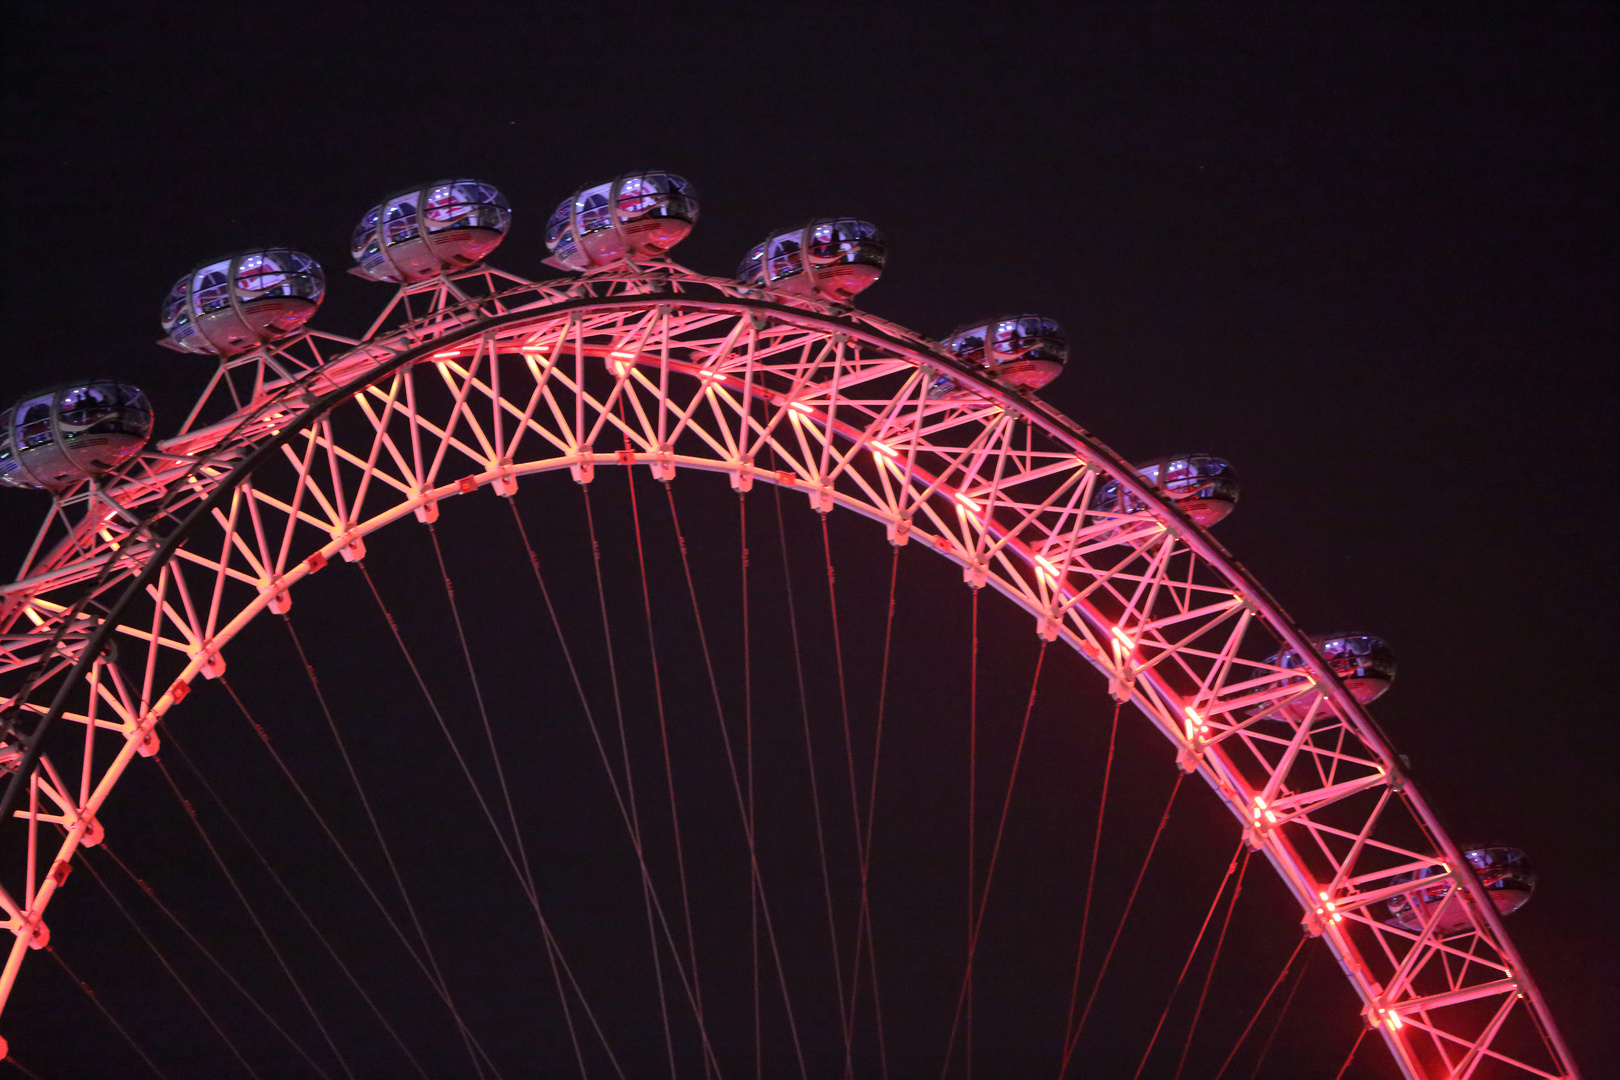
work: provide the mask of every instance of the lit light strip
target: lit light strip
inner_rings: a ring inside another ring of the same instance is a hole
[[[1275,824],[1278,820],[1277,815],[1272,811],[1266,808],[1265,800],[1259,796],[1255,796],[1255,803],[1256,805],[1253,811],[1253,815],[1257,824],[1263,816],[1268,823]]]

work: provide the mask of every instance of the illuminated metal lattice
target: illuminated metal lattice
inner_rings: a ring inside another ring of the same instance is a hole
[[[821,301],[694,275],[671,263],[643,263],[584,278],[532,283],[489,269],[404,287],[361,342],[308,333],[225,361],[182,431],[116,477],[60,491],[18,580],[0,591],[0,668],[16,681],[12,707],[55,723],[52,753],[21,761],[12,811],[28,828],[7,828],[0,925],[17,936],[0,980],[2,1003],[30,946],[46,941],[45,913],[78,847],[101,842],[100,807],[134,756],[155,752],[166,712],[182,703],[194,681],[221,673],[233,638],[263,610],[286,611],[301,581],[336,558],[360,558],[368,534],[402,518],[435,519],[440,502],[488,489],[511,496],[529,473],[566,469],[585,484],[603,467],[644,467],[665,480],[688,468],[723,472],[740,491],[762,480],[801,493],[820,511],[842,507],[881,523],[893,544],[923,543],[960,565],[970,586],[993,588],[1029,613],[1040,635],[1078,650],[1165,735],[1181,768],[1207,782],[1299,902],[1307,929],[1325,939],[1407,1077],[1468,1077],[1488,1062],[1491,1073],[1570,1078],[1577,1073],[1492,904],[1364,711],[1285,614],[1203,529],[1108,449],[1055,409],[979,376],[922,337],[878,318]],[[1450,880],[1466,902],[1444,922],[1419,908],[1410,928],[1386,922],[1389,904],[1420,880],[1426,889]],[[967,392],[939,400],[928,388],[943,375]],[[1097,491],[1108,484],[1132,494],[1098,510]]]

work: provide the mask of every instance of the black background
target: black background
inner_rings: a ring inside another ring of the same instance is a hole
[[[207,364],[156,348],[158,304],[171,281],[197,261],[259,242],[290,242],[324,261],[332,284],[317,326],[357,334],[387,294],[341,273],[349,227],[383,191],[439,175],[472,175],[500,186],[518,219],[495,264],[539,276],[544,215],[571,189],[650,164],[688,175],[703,193],[703,222],[675,255],[694,269],[723,275],[769,227],[832,212],[875,220],[891,242],[890,269],[862,306],[931,335],[988,312],[1038,310],[1069,328],[1075,359],[1044,396],[1127,457],[1206,448],[1236,463],[1245,499],[1219,536],[1307,629],[1363,628],[1391,639],[1402,661],[1400,682],[1375,710],[1454,837],[1506,839],[1531,852],[1542,886],[1510,927],[1587,1074],[1600,1076],[1617,1062],[1614,905],[1615,11],[1610,5],[1122,6],[1065,15],[967,6],[776,10],[739,6],[410,5],[281,8],[41,5],[13,11],[7,35],[4,106],[6,376],[17,393],[77,374],[115,373],[148,389],[166,434],[203,384]],[[171,1076],[216,1075],[175,1047],[207,1038],[200,1022],[140,1001],[150,955],[79,878],[52,913],[58,942],[114,1009],[154,1010],[140,1034],[169,1053]],[[127,1048],[45,960],[32,956],[0,1032],[40,1076],[135,1075]],[[1355,1035],[1354,1009],[1343,991],[1309,984],[1329,1020],[1298,1013],[1273,1065],[1277,1075],[1332,1075]],[[835,531],[850,596],[886,587],[888,548]],[[1280,937],[1229,960],[1250,984],[1265,985],[1293,943],[1284,903]],[[1,514],[7,558],[18,557],[44,501],[9,491]],[[907,555],[911,596],[950,589],[954,574]],[[1155,818],[1171,773],[1160,759],[1130,797]],[[1092,1062],[1099,1076],[1131,1069],[1143,1043],[1122,1041]],[[788,515],[814,571],[817,521],[795,500]],[[1108,719],[1096,681],[1065,660],[1088,715]],[[233,679],[274,697],[276,674],[233,657]],[[122,791],[105,817],[117,850],[120,809],[141,822],[140,798]],[[1200,878],[1219,876],[1231,842],[1214,830]],[[1004,674],[1009,701],[1027,692],[1028,647]],[[967,592],[958,588],[929,615],[965,619]],[[577,497],[564,482],[543,489],[573,516]],[[186,894],[189,869],[177,855],[169,890]],[[344,604],[348,579],[307,603]],[[130,791],[161,795],[137,765]],[[1030,636],[1020,618],[996,614],[1009,635]],[[1382,1050],[1356,1066],[1382,1076]],[[139,825],[121,851],[137,861]]]

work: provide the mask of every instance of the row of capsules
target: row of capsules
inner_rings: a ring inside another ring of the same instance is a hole
[[[320,307],[326,288],[325,274],[315,258],[289,247],[264,247],[204,263],[175,282],[162,306],[163,345],[177,351],[229,358],[299,332]],[[58,490],[114,470],[138,456],[153,428],[152,410],[141,390],[116,379],[74,382],[27,396],[0,416],[0,485]],[[511,207],[495,186],[472,179],[448,179],[393,193],[365,212],[351,236],[352,273],[364,279],[407,286],[474,270],[501,244],[511,224]],[[666,170],[642,170],[579,189],[559,204],[546,223],[547,265],[584,276],[661,262],[699,220],[699,196],[688,180]],[[854,217],[828,217],[776,231],[748,251],[735,275],[740,284],[763,294],[813,299],[844,307],[880,278],[888,250],[876,226]],[[1062,374],[1070,348],[1060,323],[1028,312],[973,322],[946,334],[942,349],[969,371],[1018,393],[1034,393]],[[1217,525],[1235,507],[1241,490],[1231,464],[1206,452],[1171,454],[1135,465],[1140,479],[1202,527]],[[1387,691],[1397,671],[1392,649],[1378,636],[1356,632],[1316,635],[1311,641],[1355,699],[1366,705]],[[1521,850],[1498,844],[1468,844],[1463,853],[1504,915],[1520,907],[1532,893],[1536,876]],[[1438,917],[1443,933],[1465,929],[1470,923],[1462,905],[1450,901],[1450,882],[1438,882],[1390,900],[1387,920],[1410,931]],[[1116,480],[1100,485],[1090,507],[1097,514],[1143,513],[1147,505]],[[946,404],[974,399],[972,386],[943,372],[933,379],[927,396]],[[1265,662],[1283,670],[1304,667],[1300,655],[1285,649]],[[1281,708],[1298,721],[1313,704],[1308,693]]]

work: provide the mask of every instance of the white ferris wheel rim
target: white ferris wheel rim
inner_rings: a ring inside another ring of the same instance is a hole
[[[535,284],[483,269],[400,290],[389,310],[427,294],[429,314],[357,342],[309,334],[222,364],[211,391],[230,368],[256,365],[255,399],[212,427],[184,432],[110,484],[91,482],[56,502],[67,536],[0,594],[4,625],[33,621],[32,639],[1,656],[13,671],[32,665],[60,681],[49,702],[18,699],[43,717],[117,729],[125,743],[97,784],[75,791],[53,770],[33,767],[37,743],[15,774],[45,806],[15,815],[62,825],[66,835],[52,859],[29,847],[29,892],[20,902],[0,890],[0,924],[17,935],[0,978],[1,1010],[29,946],[41,944],[42,915],[78,845],[100,842],[96,812],[134,754],[154,752],[157,724],[197,678],[222,670],[221,650],[264,609],[288,602],[288,589],[338,555],[359,556],[367,535],[412,514],[430,520],[439,501],[489,485],[508,495],[523,475],[569,468],[586,483],[597,465],[647,465],[665,479],[682,467],[729,473],[740,490],[759,480],[806,491],[822,512],[841,505],[889,526],[891,542],[932,534],[936,551],[963,566],[970,585],[990,585],[1031,614],[1047,640],[1064,639],[1145,713],[1175,745],[1181,767],[1206,779],[1299,902],[1309,931],[1324,937],[1363,1002],[1363,1014],[1410,1078],[1443,1075],[1413,1047],[1412,1030],[1425,1031],[1449,1075],[1467,1075],[1486,1059],[1518,1065],[1524,1075],[1579,1075],[1490,899],[1372,721],[1285,613],[1223,547],[1138,476],[1128,464],[1056,409],[965,369],[920,336],[867,314],[760,292],[665,265]],[[1189,701],[1162,672],[1183,659],[1147,600],[1115,620],[1098,609],[1084,550],[1122,536],[1122,525],[1082,524],[1096,479],[1114,480],[1144,503],[1135,554],[1160,544],[1159,570],[1138,572],[1136,592],[1172,591],[1171,559],[1215,573],[1231,595],[1229,607],[1187,617],[1239,623],[1197,697]],[[1226,750],[1248,737],[1238,706],[1217,714],[1224,687],[1277,721],[1300,689],[1270,690],[1231,674],[1250,623],[1301,658],[1315,694],[1268,787],[1256,788]],[[1468,898],[1470,950],[1489,954],[1444,989],[1418,989],[1440,958],[1462,955],[1433,922],[1415,934],[1381,924],[1372,912],[1401,891],[1396,874],[1418,867]],[[162,601],[148,634],[147,690],[139,696],[95,690],[87,718],[66,710],[69,692],[105,667],[104,651],[130,604],[155,592]],[[1354,734],[1372,771],[1308,792],[1284,784],[1315,731],[1330,723]],[[278,554],[259,529],[257,558],[237,522],[245,502],[261,509],[251,478],[272,460],[302,468]],[[942,454],[928,431],[927,384],[940,373],[971,389],[989,437]],[[1323,845],[1311,815],[1369,794],[1378,805],[1331,881],[1320,880],[1300,850],[1307,838]],[[1020,425],[1054,445],[1022,459],[1033,484],[1059,475],[1068,454],[1067,511],[998,499]],[[1391,801],[1412,816],[1437,850],[1357,875],[1374,827]],[[433,367],[456,400],[431,469],[417,444],[427,422],[400,398],[401,379]],[[185,546],[215,526],[223,530],[212,609],[202,620],[178,568],[208,563]],[[1545,1039],[1554,1072],[1513,1058],[1492,1042],[1520,1001]],[[480,395],[491,407],[490,429],[463,435],[458,448],[488,467],[447,479],[437,471]],[[85,599],[127,581],[94,626],[44,596],[94,579]],[[735,404],[737,438],[706,437],[709,452],[692,452],[698,402]],[[671,319],[730,328],[708,363],[681,356]],[[368,463],[333,434],[330,415],[344,407],[364,410],[376,431]],[[782,449],[772,432],[791,432],[800,448],[791,471],[763,468],[742,450],[757,427],[756,445]],[[538,371],[529,401],[514,401],[479,365],[498,373],[502,356]],[[758,345],[761,331],[784,326],[802,349],[797,371],[786,375]],[[1447,1008],[1486,998],[1501,1001],[1481,1030],[1448,1031]],[[635,450],[596,450],[616,402],[636,402],[638,416],[618,425]],[[552,454],[520,461],[501,453],[549,418]],[[586,388],[585,359],[614,366],[616,389],[600,402]],[[1042,514],[1074,522],[1038,550],[1021,537]],[[920,460],[953,456],[961,476],[970,457],[983,484],[952,483]],[[634,349],[584,342],[584,327],[640,333]],[[150,686],[161,646],[185,660],[166,690]],[[291,539],[301,523],[325,529],[329,537],[295,560]],[[888,407],[850,392],[886,379],[902,383]],[[219,607],[225,581],[256,591],[226,619]],[[548,386],[570,391],[578,414],[572,437]],[[349,514],[338,461],[365,476]],[[408,425],[416,458],[410,463],[387,429],[396,420]],[[493,296],[470,298],[454,283],[484,276]],[[395,501],[363,518],[360,503],[378,489]],[[162,516],[177,526],[155,545],[150,524]],[[692,405],[672,405],[675,384],[690,384]],[[589,437],[579,423],[588,399],[596,413]],[[740,365],[724,369],[744,339],[751,343]],[[936,503],[953,498],[959,531]],[[94,716],[99,693],[117,722]],[[296,361],[294,346],[308,348],[316,362]],[[562,363],[574,331],[573,373]],[[315,475],[330,463],[330,488]],[[305,491],[323,505],[305,511]],[[1369,937],[1389,955],[1370,955]]]

